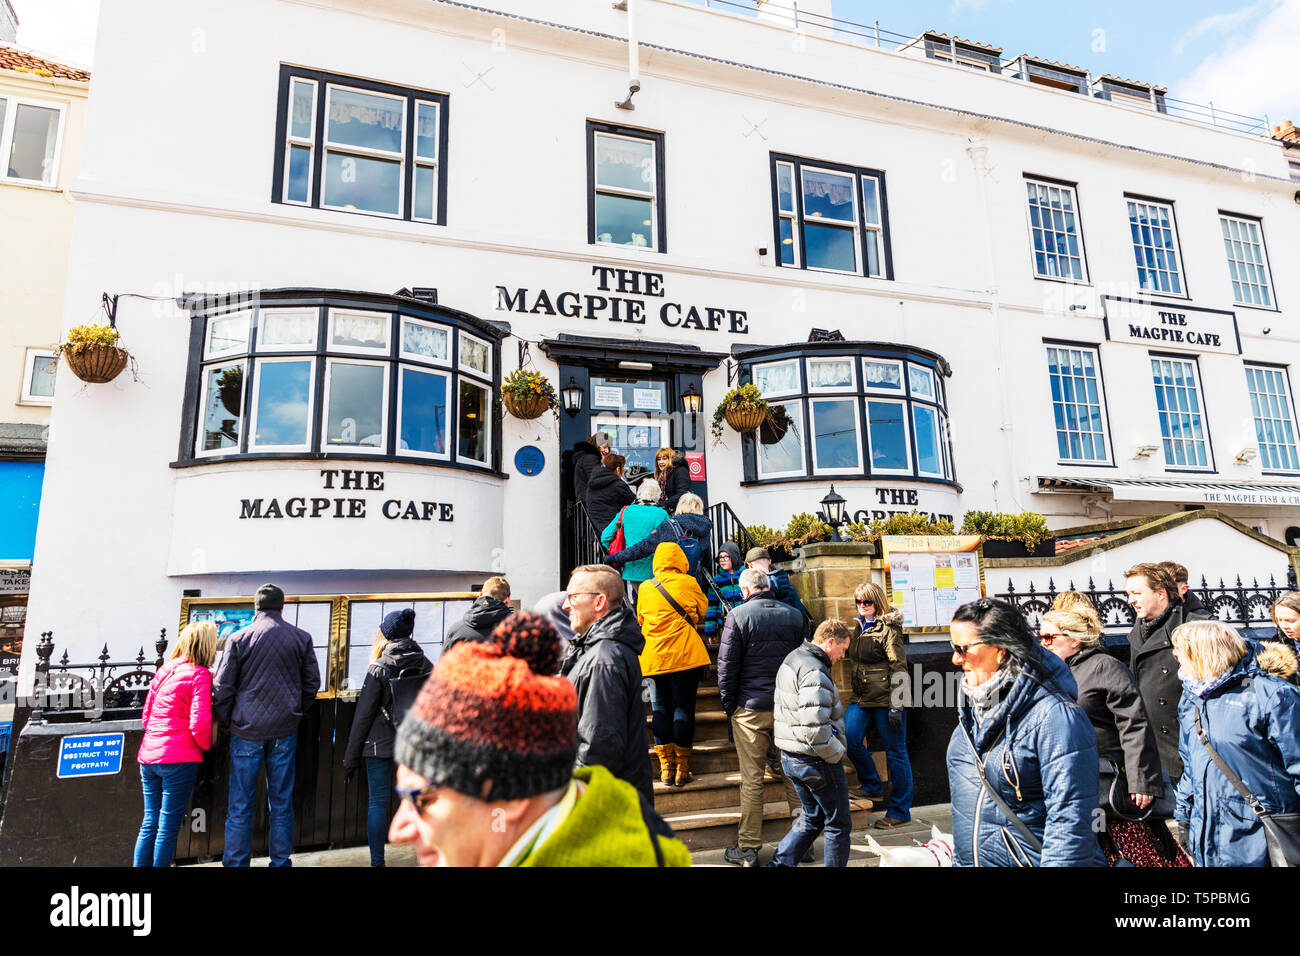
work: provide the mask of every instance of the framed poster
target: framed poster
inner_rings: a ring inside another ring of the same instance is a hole
[[[957,608],[984,595],[984,584],[980,546],[982,539],[977,535],[943,536],[902,536],[886,535],[881,538],[881,543],[887,591],[892,606],[903,611],[903,628],[912,633],[937,633],[946,631]]]

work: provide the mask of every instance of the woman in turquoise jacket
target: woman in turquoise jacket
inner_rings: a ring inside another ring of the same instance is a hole
[[[636,503],[628,506],[610,522],[601,535],[602,544],[608,547],[613,539],[621,519],[625,538],[625,548],[633,546],[652,534],[657,527],[669,517],[667,512],[654,504],[660,494],[659,484],[652,477],[643,480],[637,491]],[[627,591],[628,600],[632,608],[636,606],[637,593],[641,583],[653,577],[653,554],[627,562],[623,567],[622,575]]]

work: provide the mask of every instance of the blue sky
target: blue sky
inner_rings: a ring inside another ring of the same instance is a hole
[[[1075,3],[1044,0],[832,0],[836,17],[869,24],[879,18],[882,28],[912,36],[928,28],[1003,47],[1007,59],[1022,52],[1168,87],[1173,97],[1256,116],[1267,115],[1274,126],[1286,117],[1300,123],[1300,75],[1294,66],[1300,45],[1300,0],[1097,0]],[[11,0],[20,20],[19,43],[83,64],[93,63],[94,29],[100,0]],[[647,4],[646,15],[653,15],[653,6]],[[791,0],[770,0],[786,6]]]

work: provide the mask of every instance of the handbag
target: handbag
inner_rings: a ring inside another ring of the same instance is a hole
[[[1264,828],[1270,864],[1275,867],[1289,867],[1300,866],[1300,814],[1269,814],[1257,798],[1228,766],[1209,741],[1202,724],[1199,708],[1194,710],[1198,738],[1222,773],[1245,800],[1259,819]]]
[[[1151,819],[1168,819],[1173,817],[1176,803],[1173,787],[1162,770],[1164,785],[1164,795],[1154,799],[1145,810],[1140,810],[1130,799],[1130,789],[1124,769],[1111,758],[1102,755],[1099,759],[1099,805],[1106,814],[1128,822],[1139,822]]]
[[[608,550],[609,555],[625,550],[627,546],[623,523],[625,507],[619,511],[615,533],[611,540]]]

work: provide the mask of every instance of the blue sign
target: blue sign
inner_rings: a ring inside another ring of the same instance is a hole
[[[57,777],[62,778],[115,774],[120,771],[124,749],[124,734],[120,733],[63,736],[61,740]]]
[[[514,461],[517,471],[526,476],[534,476],[540,473],[545,465],[545,455],[540,449],[534,446],[523,446],[516,453]]]

